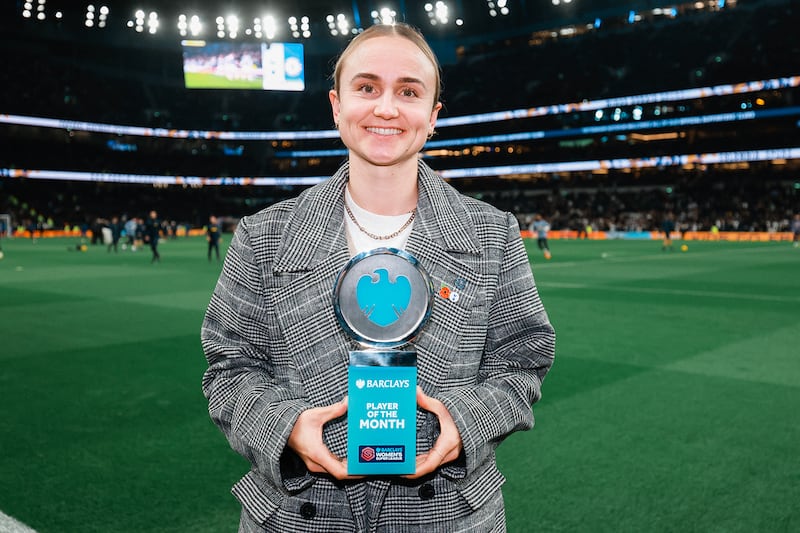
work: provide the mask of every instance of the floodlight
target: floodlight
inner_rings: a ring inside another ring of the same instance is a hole
[[[267,39],[272,40],[276,35],[278,30],[278,26],[275,17],[271,15],[265,15],[262,20],[262,29]]]

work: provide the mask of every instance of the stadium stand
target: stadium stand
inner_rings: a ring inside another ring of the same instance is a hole
[[[728,9],[680,13],[669,17],[647,16],[635,24],[610,22],[566,37],[555,31],[543,30],[458,47],[454,60],[443,63],[445,118],[719,86],[763,80],[797,80],[798,42],[793,33],[800,19],[796,3],[778,0],[741,2]],[[308,55],[307,71],[312,73],[305,92],[187,90],[182,86],[180,49],[122,41],[99,47],[93,41],[61,40],[57,33],[35,34],[21,27],[2,36],[9,64],[0,74],[6,93],[2,114],[107,124],[211,132],[320,131],[332,128],[327,96],[331,55]],[[542,114],[440,128],[425,155],[434,168],[451,170],[591,160],[642,159],[675,155],[796,148],[798,83],[643,104]],[[771,160],[593,171],[532,171],[452,179],[454,186],[518,214],[523,222],[535,212],[545,212],[555,229],[581,227],[587,222],[596,228],[634,227],[655,230],[666,212],[675,212],[680,224],[693,228],[733,227],[762,232],[785,228],[798,207],[797,160]],[[222,140],[212,135],[199,138],[173,138],[1,123],[0,168],[62,170],[100,174],[227,177],[297,177],[330,175],[343,158],[342,145],[334,138],[281,140],[277,138]],[[4,201],[0,211],[14,213],[17,220],[52,217],[55,225],[84,224],[116,214],[134,216],[154,207],[190,226],[201,225],[211,210],[236,217],[293,194],[305,185],[206,187],[51,180],[46,193],[24,178],[0,180]],[[624,129],[635,122],[654,121],[647,130]],[[681,123],[708,116],[723,117],[711,122]]]

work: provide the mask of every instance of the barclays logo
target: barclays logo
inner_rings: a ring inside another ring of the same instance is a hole
[[[356,379],[355,384],[358,389],[369,388],[391,389],[396,388],[410,388],[410,379]]]

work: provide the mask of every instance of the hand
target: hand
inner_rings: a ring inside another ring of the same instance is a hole
[[[441,432],[439,436],[431,449],[426,453],[418,455],[416,459],[416,473],[402,476],[411,479],[420,478],[434,471],[442,465],[457,459],[461,452],[463,445],[459,432],[452,417],[444,404],[440,401],[425,394],[420,387],[417,387],[417,406],[438,416]]]
[[[348,476],[346,459],[339,458],[330,451],[322,439],[323,427],[326,423],[343,415],[347,412],[347,396],[342,401],[328,406],[312,408],[302,412],[297,419],[288,440],[288,446],[295,451],[303,461],[310,472],[328,474],[339,480],[346,479],[355,479],[357,476]]]

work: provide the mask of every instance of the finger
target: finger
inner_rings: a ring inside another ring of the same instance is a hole
[[[339,480],[345,480],[360,479],[365,476],[348,475],[347,464],[347,460],[332,456],[334,461],[326,463],[324,472]]]
[[[435,471],[441,464],[439,458],[434,454],[427,453],[417,456],[415,473],[400,476],[409,479],[416,479],[427,475]]]
[[[440,417],[445,413],[449,414],[444,404],[439,400],[425,394],[419,385],[417,388],[417,405],[422,409],[433,413]]]
[[[445,462],[445,454],[444,454],[435,447],[434,447],[429,450],[429,454],[431,454],[436,455],[439,459],[439,463],[442,464]]]
[[[433,449],[441,453],[444,458],[444,462],[455,460],[460,452],[461,444],[461,438],[452,416],[446,406],[438,399],[428,396],[418,386],[417,391],[417,402],[419,407],[436,415],[439,420],[441,432]]]
[[[351,475],[347,474],[343,477],[337,478],[338,479],[345,479],[349,480],[358,479],[363,479],[367,476],[361,475]],[[347,471],[347,460],[346,458],[342,460],[342,464],[345,474]]]
[[[323,412],[331,419],[337,418],[343,415],[347,412],[348,404],[347,397],[345,396],[342,401],[335,403],[323,408]]]
[[[419,386],[417,386],[416,391],[416,399],[418,406],[426,410],[430,411],[431,403],[432,398],[424,393],[423,389]]]
[[[317,473],[324,473],[327,471],[320,464],[309,458],[304,458],[304,462],[307,468],[310,472]]]
[[[321,464],[325,471],[332,476],[337,479],[341,479],[343,476],[347,476],[347,472],[346,467],[343,463],[341,459],[330,454]]]

